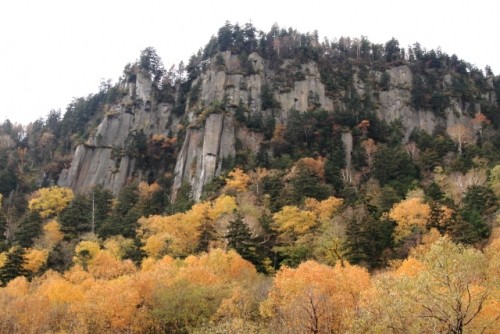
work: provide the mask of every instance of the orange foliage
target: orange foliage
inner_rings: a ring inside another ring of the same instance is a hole
[[[42,244],[44,248],[50,249],[55,245],[62,240],[64,236],[62,232],[60,232],[60,225],[57,221],[53,220],[51,220],[43,226],[43,231]]]
[[[48,256],[48,250],[29,249],[25,255],[26,264],[25,262],[24,268],[33,273],[37,273],[40,268],[46,263]]]
[[[246,191],[250,182],[250,176],[243,171],[243,170],[239,168],[236,168],[228,174],[229,177],[225,179],[227,188],[230,189],[240,192]]]
[[[121,261],[117,259],[114,255],[107,251],[101,250],[95,256],[92,263],[89,267],[89,271],[95,278],[100,279],[112,279],[117,277],[134,273],[136,269],[133,263],[129,260]]]
[[[331,218],[334,213],[338,212],[343,203],[343,200],[332,196],[322,201],[319,201],[313,198],[307,198],[304,204],[306,209],[311,211],[315,213],[320,222],[326,222]]]
[[[306,261],[295,269],[284,267],[277,274],[267,300],[261,305],[261,315],[275,320],[279,318],[282,332],[295,333],[311,332],[316,333],[345,332],[348,328],[356,310],[362,292],[370,287],[370,278],[367,271],[359,267],[350,265],[342,266],[338,264],[334,267],[319,264],[313,261]]]
[[[409,198],[398,203],[393,206],[389,213],[389,217],[397,223],[397,226],[395,232],[395,239],[400,240],[410,235],[413,228],[418,228],[424,231],[431,215],[431,209],[429,205],[425,203],[424,204],[420,198]]]

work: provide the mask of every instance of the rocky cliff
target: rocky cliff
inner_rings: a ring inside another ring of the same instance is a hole
[[[122,83],[121,90],[125,93],[118,103],[109,106],[104,118],[98,127],[95,133],[88,141],[77,146],[71,165],[68,169],[63,170],[58,181],[58,185],[72,188],[79,192],[85,192],[97,185],[101,185],[116,194],[130,181],[136,179],[144,179],[149,171],[137,167],[137,158],[126,153],[126,146],[134,145],[133,140],[137,134],[146,137],[150,137],[155,134],[165,134],[174,129],[179,122],[179,118],[172,114],[172,105],[168,103],[159,103],[152,83],[149,74],[139,71],[136,75],[136,80],[132,82]]]
[[[334,93],[326,88],[324,74],[315,60],[282,59],[278,61],[264,58],[257,51],[244,56],[225,50],[203,61],[200,73],[189,81],[190,87],[183,113],[177,116],[173,113],[173,103],[159,102],[158,90],[153,84],[148,73],[138,71],[135,81],[123,83],[121,88],[126,94],[119,102],[109,107],[104,118],[93,136],[86,142],[77,147],[70,167],[61,173],[58,185],[70,187],[78,191],[86,191],[99,183],[117,194],[123,186],[132,180],[146,178],[152,171],[138,165],[138,158],[124,150],[137,133],[149,138],[156,134],[176,133],[182,120],[186,127],[185,135],[181,137],[176,155],[172,193],[172,201],[183,183],[189,184],[194,198],[199,199],[206,184],[223,172],[224,162],[234,158],[238,146],[242,145],[256,156],[262,148],[266,150],[266,154],[272,156],[272,150],[260,147],[267,140],[259,129],[253,128],[241,120],[255,118],[270,120],[270,124],[286,126],[290,110],[295,110],[304,113],[321,108],[329,113],[350,112],[349,102],[354,93],[362,100],[372,100],[371,111],[380,119],[388,123],[399,119],[403,123],[404,141],[408,140],[414,129],[422,129],[431,134],[439,128],[448,131],[459,124],[473,130],[472,117],[482,110],[479,103],[466,102],[452,94],[447,95],[449,103],[438,113],[430,108],[416,108],[413,103],[414,75],[409,65],[400,62],[388,65],[385,69],[373,68],[361,75],[361,67],[351,64],[352,74],[346,80],[351,83],[351,88],[338,89]],[[342,138],[345,147],[347,168],[351,168],[351,156],[353,149],[353,140],[349,129],[345,129]],[[496,99],[493,84],[489,84],[482,93],[484,98],[495,103]],[[445,89],[453,84],[452,75],[446,75],[438,85]],[[383,89],[372,89],[382,85],[383,80],[387,81]]]

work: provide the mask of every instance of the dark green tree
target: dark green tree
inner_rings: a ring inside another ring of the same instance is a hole
[[[217,40],[220,52],[221,51],[225,51],[229,50],[232,46],[233,42],[233,28],[229,21],[226,21],[224,26],[219,29],[217,36]]]
[[[385,219],[378,219],[378,210],[374,207],[362,204],[356,206],[347,208],[343,215],[346,221],[346,249],[348,253],[349,261],[354,264],[361,264],[371,269],[384,265],[382,257],[383,251],[392,247],[392,235],[395,225],[392,221]]]
[[[34,239],[41,235],[42,231],[42,227],[43,221],[40,215],[37,211],[28,211],[27,213],[21,221],[17,231],[14,235],[14,239],[20,246],[25,248],[33,246]]]
[[[148,47],[141,51],[139,63],[140,68],[150,73],[153,83],[158,84],[165,73],[165,70],[161,59],[158,55],[156,51],[153,47]]]
[[[78,237],[85,233],[91,232],[92,228],[92,204],[88,197],[89,196],[78,194],[71,202],[60,214],[58,219],[61,226],[60,230],[65,234],[65,239],[70,240]]]
[[[228,247],[233,249],[237,251],[243,258],[251,262],[255,265],[258,266],[260,263],[257,252],[258,245],[253,237],[249,228],[247,224],[243,221],[242,216],[238,214],[234,220],[229,223],[228,231],[226,235],[228,242]]]
[[[198,253],[204,252],[208,252],[210,248],[210,242],[216,239],[217,233],[214,226],[212,222],[209,218],[206,211],[198,228],[200,235],[198,240],[198,244],[195,250]]]
[[[92,203],[93,200],[93,206],[94,218],[95,230],[98,230],[103,223],[107,220],[112,210],[113,193],[100,185],[95,187],[89,195],[89,199]]]
[[[401,50],[399,46],[399,41],[394,38],[392,38],[392,39],[385,43],[385,61],[390,62],[401,59]]]
[[[388,146],[381,146],[377,152],[374,159],[374,166],[373,175],[380,183],[383,186],[387,184],[391,186],[402,196],[406,194],[407,190],[411,187],[414,180],[418,179],[420,175],[418,167],[414,163],[409,155],[399,145],[394,147]]]
[[[26,261],[24,257],[25,253],[25,249],[21,247],[15,247],[7,254],[7,258],[3,267],[0,268],[0,281],[3,286],[7,285],[8,282],[15,278],[19,276],[28,276],[29,273],[24,267]]]
[[[299,204],[303,199],[308,197],[313,198],[320,200],[324,200],[331,195],[330,189],[324,184],[323,184],[318,176],[307,168],[303,166],[299,166],[297,174],[291,181],[293,188],[293,200],[295,204]]]
[[[493,192],[489,187],[485,186],[474,185],[468,188],[462,202],[464,205],[464,210],[469,211],[475,211],[479,213],[486,214],[494,212],[498,206],[497,198]]]
[[[101,225],[97,231],[98,235],[103,238],[115,235],[121,235],[125,237],[132,238],[136,236],[137,222],[141,215],[140,211],[136,207],[139,197],[138,187],[137,183],[133,183],[123,188],[118,197],[116,206],[113,209],[108,219]]]

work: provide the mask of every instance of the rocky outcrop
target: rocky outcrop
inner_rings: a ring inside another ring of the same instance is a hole
[[[135,159],[125,154],[124,149],[131,134],[143,133],[146,137],[153,134],[166,133],[170,128],[174,128],[179,121],[172,114],[172,107],[168,104],[156,102],[152,83],[147,73],[138,72],[135,82],[126,84],[122,89],[129,93],[117,104],[111,106],[96,131],[95,135],[86,142],[77,147],[70,167],[62,172],[57,183],[61,186],[69,187],[78,192],[88,191],[97,185],[102,185],[117,195],[125,184],[135,178],[140,178],[145,171],[136,169],[136,163]]]
[[[220,114],[212,114],[208,116],[202,129],[189,129],[186,136],[184,143],[177,159],[177,163],[175,169],[175,177],[173,186],[172,199],[175,200],[177,191],[181,186],[183,182],[189,182],[193,191],[193,197],[197,200],[202,196],[203,186],[210,182],[213,178],[221,173],[223,159],[235,155],[235,137],[233,121],[231,116]]]
[[[224,160],[235,157],[237,142],[257,156],[263,138],[261,133],[252,132],[240,121],[236,122],[233,116],[238,108],[248,118],[253,116],[274,117],[275,123],[286,125],[289,110],[306,112],[319,108],[332,112],[338,108],[346,108],[345,100],[350,92],[327,93],[316,62],[300,64],[293,60],[285,60],[278,65],[270,63],[255,52],[244,58],[226,51],[207,61],[201,74],[191,82],[191,90],[197,90],[197,94],[189,94],[185,111],[188,123],[183,143],[177,154],[171,198],[175,200],[177,192],[183,183],[188,183],[196,200],[201,197],[204,186],[223,172]],[[70,187],[78,191],[85,191],[100,183],[117,194],[126,183],[134,179],[140,179],[149,172],[142,170],[135,158],[124,153],[131,137],[138,133],[147,136],[175,131],[181,119],[172,113],[172,105],[158,102],[157,91],[147,73],[138,72],[134,82],[126,83],[122,88],[127,94],[120,102],[110,107],[95,133],[86,143],[78,146],[70,167],[61,173],[58,185]],[[450,106],[439,117],[431,110],[415,110],[411,106],[413,76],[409,67],[404,65],[390,68],[386,71],[390,79],[386,89],[375,94],[368,89],[368,84],[361,80],[360,70],[355,68],[352,80],[353,86],[361,99],[367,98],[366,94],[371,94],[374,111],[380,119],[390,122],[399,120],[403,123],[406,141],[414,129],[421,129],[431,133],[439,126],[448,130],[458,123],[472,127],[471,120],[466,111],[472,107],[452,99]],[[348,131],[341,136],[346,150],[346,167],[350,167],[353,148],[353,137]],[[272,109],[262,110],[262,93],[264,89],[271,90],[275,102]],[[490,79],[484,98],[488,100],[496,100],[494,89]],[[453,77],[446,74],[443,79],[443,87],[452,87]],[[371,70],[368,77],[381,81],[382,72]]]

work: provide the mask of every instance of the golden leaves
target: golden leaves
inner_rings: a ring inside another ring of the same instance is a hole
[[[39,211],[41,218],[48,218],[56,216],[59,213],[66,208],[67,205],[71,202],[74,197],[74,195],[71,189],[62,187],[55,186],[48,188],[42,188],[36,191],[33,195],[28,205],[30,210]]]
[[[419,198],[414,198],[405,199],[399,203],[395,204],[389,213],[389,217],[398,224],[395,231],[395,239],[400,240],[410,235],[414,228],[424,230],[431,215],[431,209],[429,205],[425,203]]]

